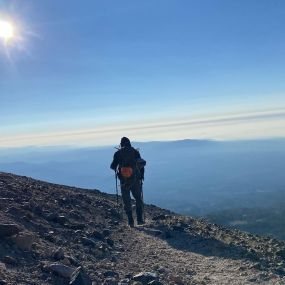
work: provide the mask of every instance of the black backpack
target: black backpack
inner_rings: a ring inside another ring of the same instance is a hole
[[[141,169],[145,166],[146,162],[143,159],[139,158],[138,151],[136,150],[132,147],[125,147],[120,150],[120,160],[119,171],[121,178],[126,179],[127,179],[131,178],[135,176],[140,177],[141,175]]]
[[[120,150],[120,167],[130,167],[135,168],[137,159],[137,151],[132,147],[125,147]]]

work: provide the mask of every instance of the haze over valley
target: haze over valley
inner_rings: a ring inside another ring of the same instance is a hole
[[[235,225],[235,220],[240,220],[240,216],[230,217],[234,220],[226,219],[223,211],[229,211],[233,209],[266,209],[278,214],[285,197],[285,182],[284,178],[285,160],[285,140],[281,139],[273,140],[235,141],[188,140],[161,142],[134,143],[134,146],[139,148],[142,155],[147,161],[144,189],[145,201],[181,213],[204,217],[208,215],[215,221]],[[115,193],[115,176],[109,167],[115,148],[109,147],[86,148],[56,147],[31,147],[15,149],[1,149],[0,154],[1,163],[0,167],[2,171],[10,172],[56,183],[91,189],[99,189],[108,193]],[[229,212],[225,215],[229,217]]]

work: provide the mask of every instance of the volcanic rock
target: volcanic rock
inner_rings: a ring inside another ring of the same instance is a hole
[[[71,277],[75,270],[74,268],[70,267],[60,263],[52,263],[54,264],[50,264],[48,268],[50,271],[62,277],[67,278],[71,278]]]
[[[142,272],[138,274],[134,276],[133,276],[132,280],[141,282],[143,285],[147,285],[150,282],[158,279],[158,277],[156,273],[152,272]]]
[[[20,227],[16,224],[14,224],[10,223],[12,224],[1,223],[0,226],[0,238],[12,236],[20,232]]]
[[[12,240],[17,246],[19,248],[22,250],[31,250],[33,242],[34,242],[35,238],[33,234],[27,232],[23,232],[16,235],[11,238]]]
[[[92,285],[92,281],[88,275],[85,272],[82,268],[83,267],[78,267],[73,273],[71,277],[70,285]]]

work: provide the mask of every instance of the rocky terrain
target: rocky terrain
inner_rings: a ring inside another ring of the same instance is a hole
[[[103,284],[107,285],[176,284],[285,284],[285,246],[284,242],[269,238],[257,236],[187,217],[178,215],[151,205],[145,206],[146,218],[146,225],[129,228],[117,205],[115,196],[102,193],[97,190],[86,190],[48,183],[6,173],[0,173],[0,285],[21,284],[38,285],[53,284],[90,285]]]

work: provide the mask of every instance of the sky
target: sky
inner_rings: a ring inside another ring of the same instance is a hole
[[[0,0],[0,19],[13,23],[16,36],[7,43],[0,39],[0,147],[14,146],[69,145],[102,145],[118,143],[122,135],[138,141],[183,139],[187,138],[229,140],[285,137],[285,0],[279,0],[121,0],[50,1],[22,0]]]

